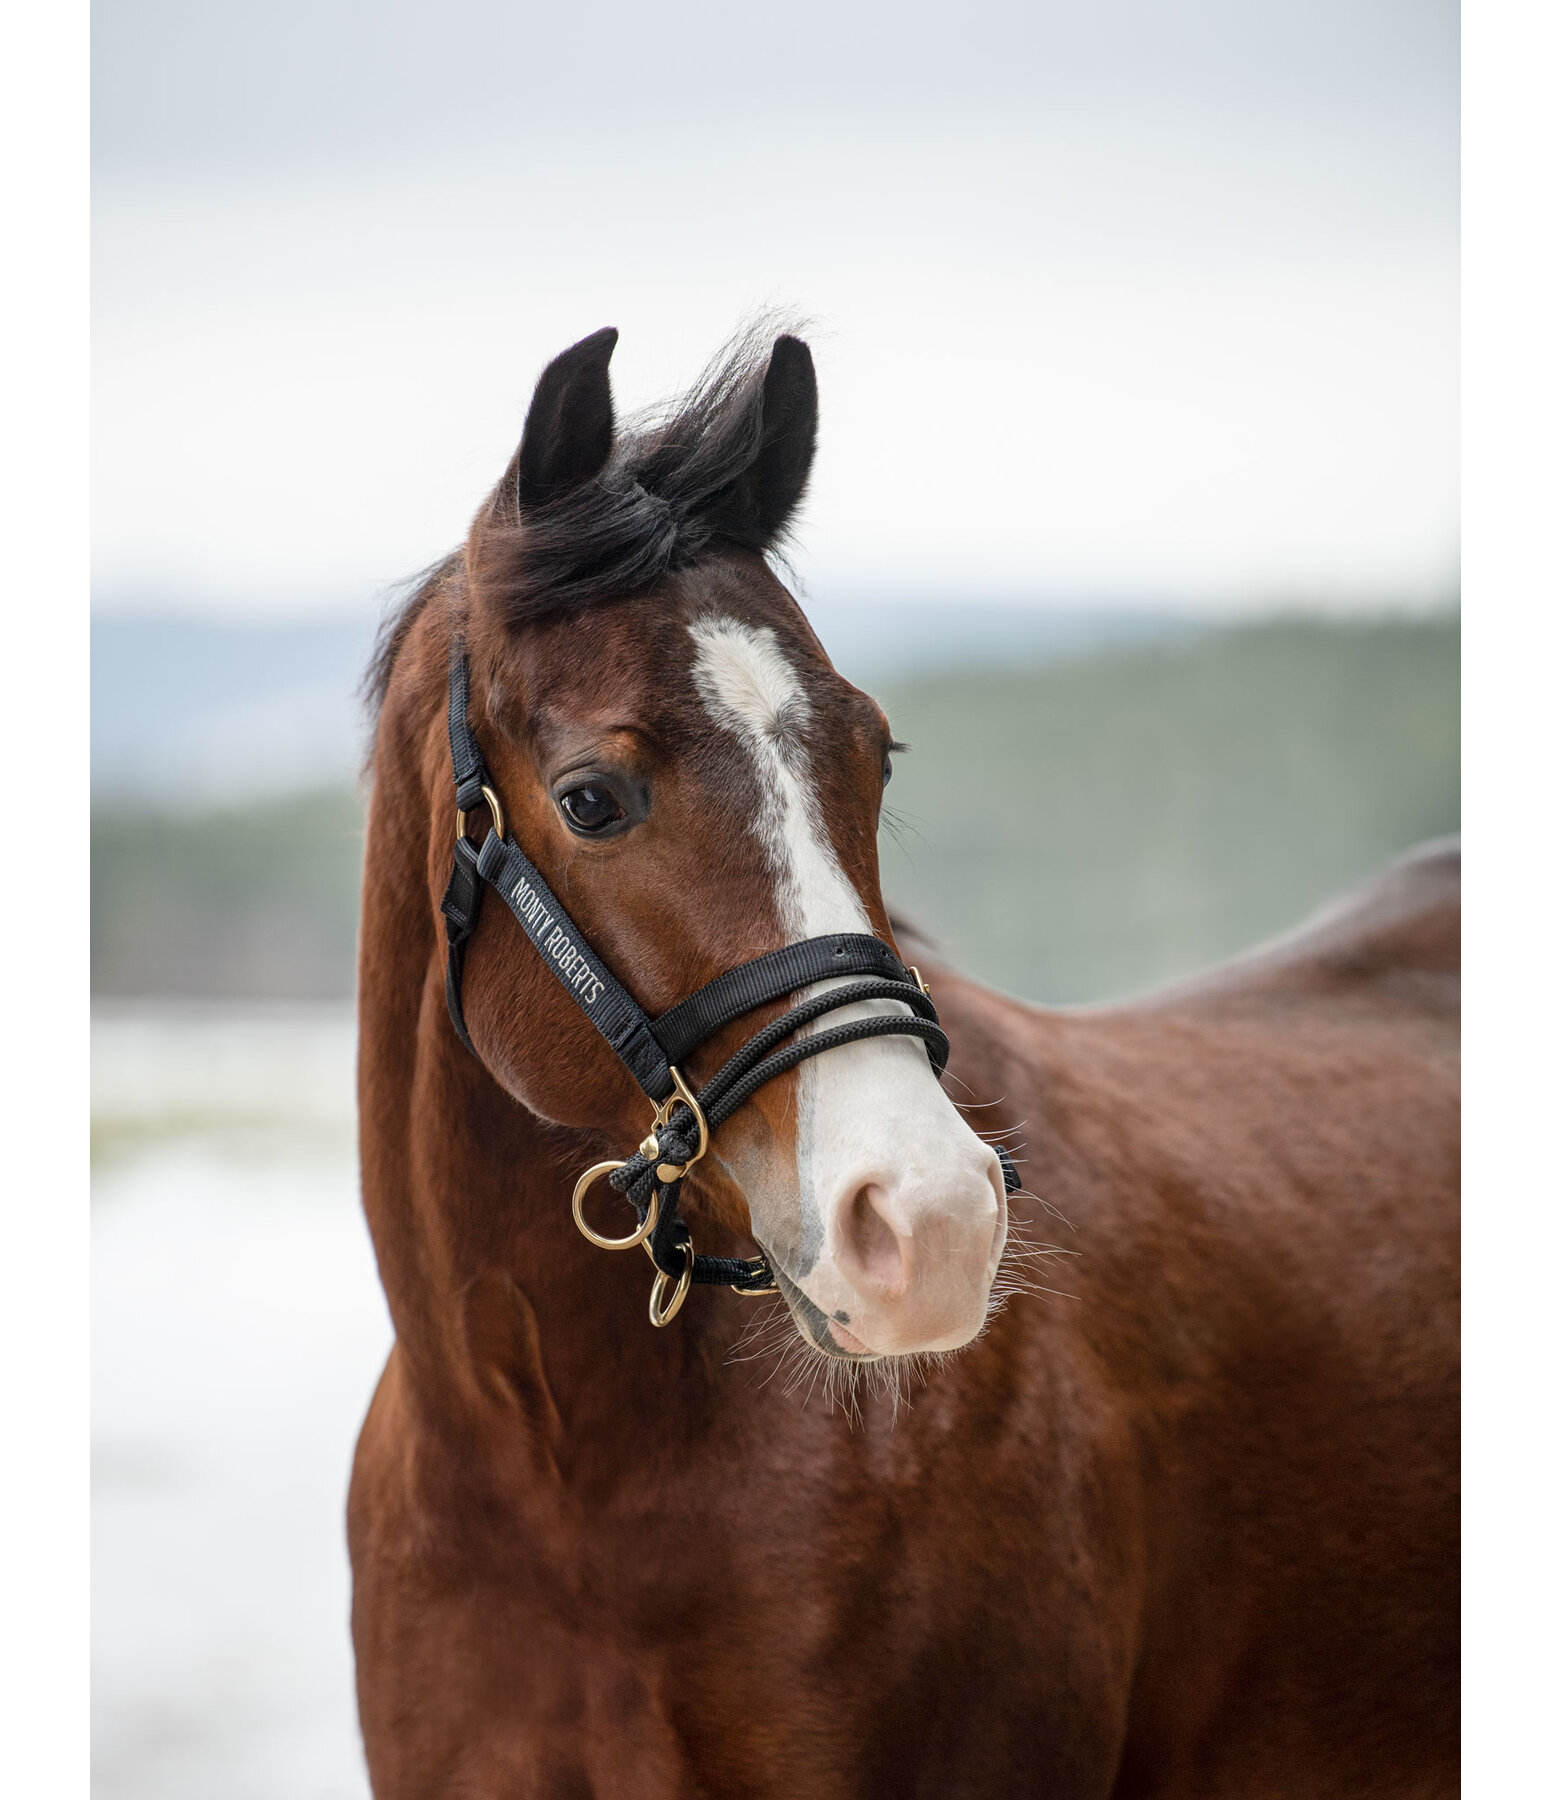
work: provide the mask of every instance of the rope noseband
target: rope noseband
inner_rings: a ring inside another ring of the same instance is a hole
[[[487,886],[500,896],[557,978],[654,1105],[654,1126],[631,1159],[599,1163],[582,1174],[571,1197],[574,1220],[585,1237],[602,1248],[625,1249],[642,1244],[657,1271],[648,1310],[653,1324],[664,1325],[676,1315],[691,1284],[729,1287],[743,1295],[768,1295],[777,1285],[768,1259],[697,1257],[678,1209],[682,1180],[708,1148],[712,1133],[766,1083],[823,1051],[871,1038],[909,1034],[922,1040],[935,1075],[941,1077],[950,1048],[925,984],[882,940],[866,934],[832,934],[788,945],[731,969],[652,1021],[586,940],[505,826],[505,817],[468,719],[469,665],[460,642],[451,655],[448,718],[458,814],[452,873],[441,907],[447,931],[446,999],[451,1022],[464,1046],[477,1056],[463,1016],[461,971]],[[773,1000],[834,977],[846,978],[842,985],[806,999],[755,1033],[693,1094],[679,1071],[689,1055],[724,1026]],[[587,1191],[604,1176],[635,1205],[638,1227],[624,1238],[603,1238],[588,1225],[583,1209]],[[872,999],[902,1002],[907,1012],[859,1019],[800,1037],[794,1035],[834,1010]],[[467,814],[484,801],[493,824],[477,847],[466,834]],[[1007,1157],[1000,1156],[1008,1189],[1020,1185]]]

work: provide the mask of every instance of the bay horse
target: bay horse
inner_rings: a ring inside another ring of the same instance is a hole
[[[458,551],[429,574],[385,630],[374,668],[377,714],[360,948],[360,1125],[363,1196],[396,1336],[359,1441],[348,1508],[360,1722],[378,1800],[1041,1795],[1050,1800],[1442,1795],[1456,1790],[1457,856],[1426,847],[1294,936],[1170,991],[1125,1004],[1053,1012],[968,981],[888,917],[875,840],[894,745],[884,712],[837,673],[770,562],[807,486],[818,421],[812,357],[795,337],[739,345],[675,410],[617,425],[607,373],[616,333],[599,332],[557,358],[538,381],[518,452]],[[826,1013],[829,1048],[779,1068],[723,1122],[686,1122],[725,1062],[798,1011],[840,988],[790,975],[803,942],[873,945],[879,992]],[[630,1067],[586,1010],[611,975],[654,1033],[685,997],[772,956],[788,985],[720,1014],[659,1090]],[[565,1199],[591,1164],[637,1199],[637,1231],[607,1180],[573,1196],[593,1237],[645,1243],[642,1255],[603,1255],[574,1228]],[[790,1384],[736,1360],[750,1338],[807,1371]],[[744,1275],[688,1287],[692,1236],[702,1260]],[[674,1239],[654,1209],[682,1186]]]

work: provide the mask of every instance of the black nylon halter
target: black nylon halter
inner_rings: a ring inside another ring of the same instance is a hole
[[[832,934],[789,945],[736,966],[652,1021],[588,942],[513,837],[505,835],[503,815],[468,718],[469,672],[466,652],[455,642],[450,663],[449,729],[459,822],[451,877],[441,907],[447,930],[446,1002],[456,1034],[477,1057],[462,1014],[462,965],[487,885],[506,903],[548,966],[657,1109],[657,1126],[634,1157],[610,1168],[610,1184],[631,1198],[643,1231],[655,1198],[657,1215],[645,1243],[662,1279],[679,1284],[671,1306],[659,1320],[654,1292],[652,1321],[664,1323],[677,1309],[688,1281],[755,1294],[771,1292],[776,1284],[767,1259],[695,1257],[687,1228],[677,1213],[683,1169],[704,1151],[698,1113],[711,1133],[764,1084],[810,1057],[854,1041],[901,1034],[920,1038],[938,1078],[947,1064],[949,1044],[925,987],[881,940],[867,934]],[[845,985],[810,997],[757,1032],[691,1097],[677,1072],[689,1054],[728,1023],[769,1002],[833,977],[846,977]],[[798,1038],[793,1035],[832,1010],[871,999],[902,1002],[907,1012],[861,1019]],[[463,832],[463,816],[484,800],[491,807],[492,827],[477,847]],[[1017,1179],[1003,1156],[1008,1187]]]

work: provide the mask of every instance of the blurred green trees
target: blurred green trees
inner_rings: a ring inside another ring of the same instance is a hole
[[[1459,828],[1459,621],[1451,616],[1357,622],[1283,621],[1033,668],[962,672],[892,683],[882,695],[897,736],[913,744],[887,793],[897,832],[882,834],[883,887],[891,903],[971,972],[1029,998],[1070,1003],[1122,994],[1194,970],[1289,926],[1417,841]],[[362,833],[359,795],[332,790],[193,818],[108,810],[93,819],[93,971],[99,993],[325,997],[350,993]]]
[[[1418,841],[1459,829],[1459,646],[1457,617],[1360,623],[1289,622],[1206,635],[1182,645],[1108,655],[1075,665],[913,682],[883,696],[896,735],[913,744],[887,794],[900,829],[881,840],[885,894],[969,971],[1028,998],[1070,1003],[1119,995],[1198,969],[1290,926]]]
[[[196,815],[127,811],[115,806],[94,810],[92,836],[92,944],[94,993],[119,995],[179,994],[218,997],[332,998],[353,993],[356,922],[363,836],[361,796],[345,787]]]

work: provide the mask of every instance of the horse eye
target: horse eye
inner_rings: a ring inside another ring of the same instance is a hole
[[[883,765],[883,785],[886,787],[892,779],[893,769],[891,754],[885,754]]]
[[[611,790],[600,783],[587,783],[567,791],[560,798],[559,803],[571,824],[580,832],[597,833],[625,817],[625,810]]]

